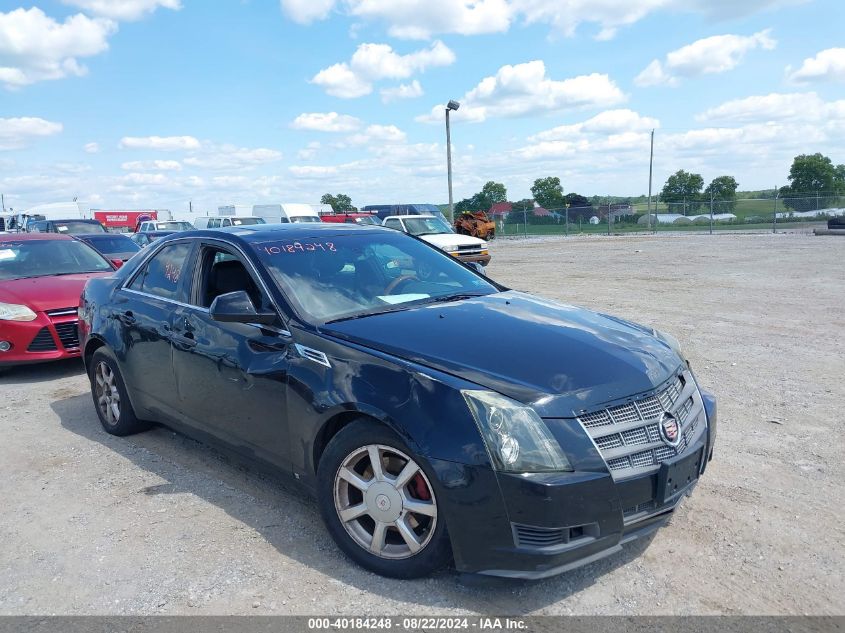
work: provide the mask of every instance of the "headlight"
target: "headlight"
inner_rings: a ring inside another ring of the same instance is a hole
[[[11,321],[20,321],[27,322],[35,320],[37,317],[36,313],[28,307],[24,305],[4,303],[0,302],[0,320]]]
[[[486,242],[482,242],[480,246],[481,249],[484,250],[488,250],[488,243]]]
[[[494,392],[477,390],[466,390],[462,393],[474,417],[483,437],[496,469],[509,472],[532,472],[573,471],[572,466],[542,420],[532,408]]]
[[[443,250],[448,253],[453,254],[451,253],[456,253],[460,250],[458,246],[448,246],[448,245],[443,247]]]

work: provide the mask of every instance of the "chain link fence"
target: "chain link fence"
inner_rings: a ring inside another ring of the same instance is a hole
[[[845,194],[826,194],[821,192],[805,195],[782,197],[773,192],[771,197],[725,201],[698,199],[668,203],[653,201],[650,206],[647,202],[615,202],[609,199],[602,203],[582,207],[546,208],[514,204],[511,210],[494,214],[497,237],[522,237],[543,235],[614,234],[699,231],[718,232],[724,231],[773,232],[780,230],[810,229],[824,226],[829,218],[845,216]]]

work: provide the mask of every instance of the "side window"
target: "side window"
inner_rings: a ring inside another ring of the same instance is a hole
[[[388,218],[384,225],[388,227],[399,230],[403,230],[400,224],[398,218]]]
[[[231,220],[227,218],[225,218],[221,220],[217,220],[218,224],[218,226],[222,226],[224,227],[231,226]]]
[[[224,249],[209,245],[203,248],[201,258],[200,284],[191,302],[206,308],[210,307],[215,298],[220,295],[241,290],[247,292],[257,309],[270,308],[270,303],[261,290],[244,263],[234,254]]]
[[[180,284],[188,255],[191,249],[191,245],[187,243],[178,243],[165,247],[154,256],[132,282],[130,288],[167,299],[184,301],[185,297]],[[190,269],[185,272],[190,275]]]

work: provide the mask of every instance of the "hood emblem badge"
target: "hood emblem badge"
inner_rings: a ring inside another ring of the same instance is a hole
[[[679,424],[675,417],[668,413],[664,412],[661,416],[658,423],[661,439],[668,445],[672,447],[676,447],[680,444],[681,436]]]

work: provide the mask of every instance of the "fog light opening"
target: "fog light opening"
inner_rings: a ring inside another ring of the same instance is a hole
[[[0,341],[0,352],[7,352],[11,350],[11,343],[8,341]]]

